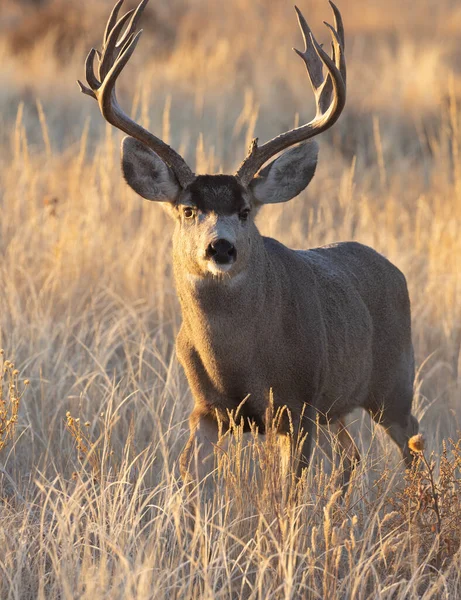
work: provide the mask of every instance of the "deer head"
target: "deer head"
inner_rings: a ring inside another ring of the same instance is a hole
[[[117,19],[123,0],[119,0],[109,18],[104,35],[102,52],[90,51],[86,61],[86,76],[88,87],[79,82],[81,91],[97,100],[102,114],[107,121],[129,135],[122,141],[122,170],[127,183],[143,198],[163,203],[176,220],[175,246],[181,254],[183,265],[190,274],[200,277],[232,277],[245,268],[251,255],[252,235],[255,231],[254,218],[260,206],[264,204],[285,202],[297,196],[309,183],[315,172],[318,150],[317,143],[307,141],[332,126],[338,118],[345,104],[346,94],[346,72],[344,54],[344,32],[340,13],[334,4],[330,2],[334,15],[334,27],[327,24],[332,38],[332,54],[331,58],[316,41],[301,12],[296,8],[299,23],[305,42],[305,51],[295,51],[303,59],[316,100],[317,110],[315,118],[309,123],[284,133],[260,146],[257,139],[253,140],[248,155],[234,175],[195,175],[180,155],[168,145],[128,117],[121,109],[116,99],[115,86],[117,78],[133,53],[142,32],[135,33],[138,22],[148,0],[142,0],[138,7]],[[97,55],[99,60],[98,75],[94,74],[94,62]],[[284,153],[262,168],[273,156]]]

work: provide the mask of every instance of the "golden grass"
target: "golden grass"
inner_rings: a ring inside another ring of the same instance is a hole
[[[14,437],[18,417],[20,400],[22,395],[18,388],[19,382],[19,372],[11,361],[4,359],[4,352],[2,348],[0,351],[0,450],[1,452]],[[29,380],[25,380],[24,384],[29,386]]]
[[[0,598],[393,598],[454,598],[461,595],[459,452],[461,312],[461,196],[460,125],[461,79],[456,68],[461,15],[456,3],[445,1],[412,3],[347,1],[341,8],[348,32],[348,107],[333,131],[322,138],[319,168],[309,189],[287,205],[268,207],[258,217],[262,232],[300,249],[350,238],[369,244],[393,260],[407,275],[413,307],[413,332],[418,369],[414,408],[425,433],[426,446],[418,468],[405,475],[396,451],[384,432],[361,413],[352,414],[351,430],[363,456],[344,499],[339,496],[342,464],[330,461],[334,436],[326,432],[315,446],[311,468],[296,494],[288,484],[274,436],[243,438],[236,427],[234,443],[217,456],[213,498],[204,493],[200,504],[181,487],[176,460],[185,442],[191,397],[173,351],[180,319],[171,271],[170,224],[160,207],[137,198],[122,181],[119,166],[119,134],[105,127],[93,101],[78,94],[75,79],[82,76],[85,51],[100,35],[104,24],[92,22],[109,9],[107,3],[82,2],[82,26],[88,38],[64,57],[56,54],[55,34],[49,32],[23,54],[13,50],[7,34],[0,38],[0,122],[0,345],[17,370],[32,383],[17,405],[13,404],[20,382],[3,381],[5,424],[14,417],[16,433],[0,451]],[[300,43],[292,8],[285,3],[235,0],[225,4],[205,1],[153,5],[147,32],[120,83],[120,99],[125,107],[178,148],[198,170],[232,170],[255,132],[263,140],[310,116],[313,105],[303,66],[289,48]],[[309,1],[303,7],[316,33],[329,13],[327,4]]]

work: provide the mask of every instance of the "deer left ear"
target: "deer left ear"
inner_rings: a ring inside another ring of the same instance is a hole
[[[290,149],[259,171],[250,184],[250,188],[258,204],[282,203],[296,197],[310,182],[315,173],[318,154],[318,146],[316,142],[307,142]]]

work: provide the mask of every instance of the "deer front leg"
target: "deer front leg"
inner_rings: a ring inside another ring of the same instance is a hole
[[[204,501],[212,499],[214,494],[212,482],[208,476],[214,470],[214,453],[215,447],[219,440],[219,428],[217,420],[211,415],[203,412],[197,405],[190,416],[190,437],[180,457],[180,470],[187,496],[186,505],[188,507],[186,519],[186,529],[192,533],[200,523],[201,507]]]
[[[190,437],[181,455],[180,462],[180,471],[184,482],[187,483],[191,481],[200,482],[214,469],[214,449],[219,439],[219,431],[218,424],[214,416],[204,412],[197,406],[190,416]]]
[[[200,481],[213,470],[214,462],[214,449],[219,439],[219,429],[218,416],[209,406],[218,406],[223,403],[223,399],[218,397],[200,358],[199,354],[182,328],[179,333],[176,342],[177,355],[183,367],[195,402],[195,406],[189,418],[190,432],[190,437],[180,458],[180,471],[184,482]]]

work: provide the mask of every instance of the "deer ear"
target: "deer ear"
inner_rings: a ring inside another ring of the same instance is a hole
[[[308,185],[314,175],[317,163],[318,147],[317,142],[307,142],[290,149],[259,171],[250,184],[250,188],[258,204],[283,203],[295,197]]]
[[[122,169],[125,180],[135,192],[144,198],[155,201],[164,202],[174,202],[181,191],[181,188],[171,168],[153,151],[144,144],[131,137],[125,137],[122,142]]]

